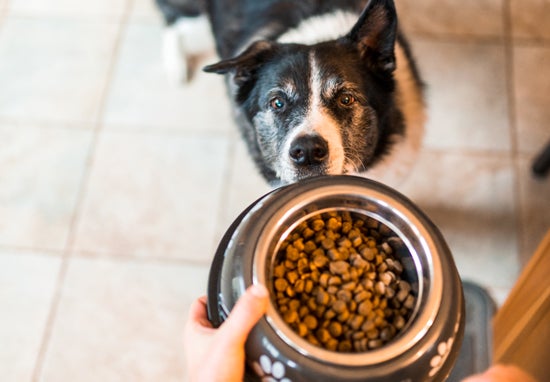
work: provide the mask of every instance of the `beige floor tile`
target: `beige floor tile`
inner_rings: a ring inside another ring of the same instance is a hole
[[[487,287],[511,288],[518,274],[517,244],[513,184],[514,180],[512,162],[504,155],[472,155],[452,154],[445,152],[423,152],[414,172],[401,190],[421,207],[441,230],[453,253],[460,273],[465,278],[473,280]]]
[[[510,138],[507,106],[504,53],[503,47],[497,44],[461,43],[452,43],[417,40],[414,45],[420,69],[426,83],[426,98],[428,106],[428,119],[424,142],[429,147],[443,149],[508,150],[510,146]]]
[[[525,38],[546,39],[550,39],[550,24],[548,21],[550,18],[550,0],[510,0],[511,19],[512,31],[514,37]]]
[[[59,123],[95,123],[118,28],[117,24],[66,19],[48,19],[7,17],[0,33],[0,81],[2,88],[0,95],[0,116],[23,121],[45,121]]]
[[[129,0],[98,0],[86,2],[82,2],[71,0],[10,0],[9,7],[13,14],[29,14],[42,16],[53,15],[66,15],[75,16],[75,15],[87,17],[100,15],[119,16],[124,12]]]
[[[60,265],[60,258],[35,254],[19,253],[0,250],[0,311],[2,312],[0,320],[0,341],[1,345],[0,350],[0,373],[3,381],[30,381],[38,356],[53,298]]]
[[[463,0],[459,1],[449,0],[397,0],[396,5],[400,22],[404,27],[406,31],[421,34],[439,36],[443,35],[489,37],[501,37],[503,32],[503,19],[502,15],[504,0]]]
[[[86,162],[90,147],[91,133],[82,130],[32,127],[26,126],[0,125],[0,245],[63,250],[66,244],[70,226],[84,174]]]
[[[200,70],[189,84],[184,85],[170,82],[163,65],[161,50],[162,46],[162,25],[140,24],[130,24],[125,33],[122,47],[116,68],[112,88],[108,98],[104,121],[109,128],[132,128],[143,126],[156,129],[163,128],[190,131],[223,131],[233,128],[227,95],[223,85],[223,76],[204,73]],[[212,57],[209,62],[215,62]]]
[[[70,381],[86,382],[135,381],[181,381],[184,373],[182,334],[190,303],[198,297],[205,294],[208,268],[154,263],[113,262],[109,260],[73,258],[68,270],[51,339],[46,356],[41,380],[45,382]]]
[[[486,289],[490,295],[497,308],[503,305],[507,298],[510,293],[510,288],[506,288],[491,287],[487,288]]]
[[[514,80],[516,109],[518,149],[522,152],[532,154],[541,150],[550,139],[550,46],[515,46],[514,51]]]
[[[519,231],[521,235],[520,258],[524,266],[533,254],[546,233],[550,228],[550,176],[541,179],[533,177],[531,170],[533,156],[523,155],[519,159],[519,164],[520,172],[519,176],[520,204],[521,211],[520,222],[521,226]]]
[[[510,150],[510,141],[504,47],[498,44],[482,43],[462,43],[438,42],[417,39],[413,42],[420,70],[426,83],[426,96],[428,107],[428,119],[424,144],[429,147],[440,149]]]
[[[244,142],[238,138],[234,143],[234,155],[229,170],[229,183],[226,192],[227,201],[223,207],[224,209],[222,224],[224,229],[228,228],[235,218],[252,203],[262,196],[271,191],[272,189],[259,173],[247,151]]]
[[[212,256],[215,237],[215,228],[218,223],[224,173],[226,169],[227,143],[226,138],[213,136],[191,137],[169,133],[165,134],[116,132],[106,133],[102,136],[97,150],[87,193],[77,232],[75,250],[106,254],[117,254],[150,257],[167,257],[185,259],[207,263]]]
[[[130,15],[132,21],[147,21],[153,22],[160,25],[163,21],[161,14],[156,5],[156,1],[152,0],[133,0],[132,7]]]

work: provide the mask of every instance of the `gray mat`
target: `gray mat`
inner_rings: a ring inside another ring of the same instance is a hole
[[[492,336],[491,321],[495,311],[495,304],[487,292],[480,286],[474,283],[467,281],[463,281],[464,296],[466,304],[465,307],[466,324],[464,337],[458,358],[447,382],[458,382],[470,375],[484,371],[490,366],[492,359]]]

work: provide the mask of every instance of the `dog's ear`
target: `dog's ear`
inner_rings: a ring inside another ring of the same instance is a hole
[[[349,34],[343,38],[357,45],[361,56],[372,69],[387,72],[392,72],[395,68],[395,56],[394,52],[397,29],[397,17],[394,2],[391,0],[370,0],[364,9],[359,19]]]
[[[276,43],[264,40],[260,40],[253,43],[242,53],[234,58],[223,60],[215,64],[209,65],[203,68],[205,72],[221,74],[225,74],[230,72],[234,72],[234,81],[239,87],[251,79],[256,71],[268,58],[271,55]]]

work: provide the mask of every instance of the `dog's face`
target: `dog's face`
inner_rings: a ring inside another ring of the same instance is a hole
[[[255,132],[257,144],[262,156],[283,183],[287,183],[315,175],[351,173],[366,169],[365,165],[371,161],[378,138],[378,127],[377,114],[372,105],[372,98],[378,94],[364,69],[356,59],[355,54],[344,47],[332,43],[314,47],[300,46],[279,46],[276,53],[277,57],[273,57],[259,69],[257,79],[253,87],[243,100],[242,104]]]
[[[250,130],[246,134],[252,153],[256,152],[261,165],[275,178],[268,180],[289,183],[308,177],[319,175],[355,173],[363,171],[373,163],[381,150],[379,144],[384,122],[392,106],[395,29],[395,11],[391,8],[380,6],[374,9],[366,9],[357,24],[348,35],[338,40],[312,45],[286,44],[264,41],[256,42],[238,57],[210,66],[205,70],[221,73],[230,73],[236,86],[236,102],[246,117]]]

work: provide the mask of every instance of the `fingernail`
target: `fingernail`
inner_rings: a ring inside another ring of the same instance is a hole
[[[268,296],[269,293],[267,289],[264,285],[260,284],[253,284],[250,288],[250,292],[256,297],[260,298],[264,298]]]

